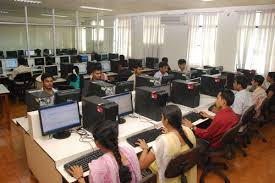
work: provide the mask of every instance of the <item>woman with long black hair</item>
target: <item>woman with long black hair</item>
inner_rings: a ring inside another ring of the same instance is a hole
[[[137,183],[141,178],[140,168],[138,160],[135,152],[133,148],[129,146],[119,146],[118,141],[118,125],[111,121],[103,121],[97,125],[93,132],[93,136],[95,141],[96,146],[105,154],[98,159],[92,161],[89,165],[90,170],[89,181],[91,183]],[[81,167],[75,166],[71,168],[70,173],[77,179],[79,183],[84,183],[85,181],[83,177],[83,171]]]
[[[137,143],[140,147],[143,150],[139,160],[141,169],[145,169],[149,167],[153,173],[158,175],[158,182],[163,183],[180,183],[181,181],[180,177],[173,178],[169,179],[165,178],[164,173],[167,166],[170,160],[180,153],[182,153],[196,146],[196,139],[192,131],[187,127],[182,126],[182,114],[180,109],[175,105],[168,105],[163,109],[162,116],[162,121],[164,128],[164,134],[159,136],[156,140],[152,148],[148,148],[148,146],[145,141],[141,139]],[[197,167],[195,166],[185,174],[189,183],[197,183]]]

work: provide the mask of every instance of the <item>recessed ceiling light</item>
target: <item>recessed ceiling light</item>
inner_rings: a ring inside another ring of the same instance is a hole
[[[28,3],[35,4],[41,4],[42,2],[43,1],[31,0],[13,0],[16,2]]]
[[[7,14],[9,12],[5,11],[0,10],[0,14]]]
[[[58,17],[65,18],[69,16],[61,15],[55,15],[55,17]],[[52,17],[54,15],[48,14],[41,14],[41,16],[47,16]]]
[[[95,10],[108,11],[114,11],[111,9],[101,8],[86,6],[80,6],[80,8],[87,9]]]

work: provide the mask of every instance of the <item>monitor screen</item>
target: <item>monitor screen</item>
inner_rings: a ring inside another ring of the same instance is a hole
[[[104,60],[108,60],[108,54],[100,54],[101,60],[103,61]]]
[[[117,103],[119,107],[119,116],[121,116],[133,113],[132,96],[132,94],[130,93],[125,93],[121,94],[108,97],[105,97],[105,99],[113,102]]]
[[[17,59],[6,59],[5,62],[5,67],[8,69],[13,69],[17,67],[18,67],[18,63]]]
[[[100,63],[102,68],[102,72],[110,72],[111,70],[111,66],[110,61],[101,61]]]
[[[83,55],[81,56],[80,57],[80,61],[83,62],[88,62],[88,56],[87,55]]]
[[[44,65],[46,64],[44,63],[44,61],[45,63],[44,58],[35,58],[34,61],[35,66],[39,66]]]
[[[73,64],[73,65],[78,67],[79,69],[79,74],[86,74],[87,72],[87,64],[85,63],[77,63]]]
[[[34,50],[28,50],[30,51],[25,51],[25,55],[28,56],[35,56],[36,54]]]
[[[57,105],[46,107],[40,108],[39,113],[40,121],[41,125],[42,135],[55,134],[53,133],[61,132],[68,129],[82,125],[81,124],[79,112],[79,107],[77,102],[71,102],[73,103],[68,103]],[[65,115],[59,115],[61,114],[67,114]]]
[[[53,65],[49,66],[45,66],[44,69],[44,73],[48,73],[54,76],[57,76],[58,74],[58,70],[57,65]]]
[[[69,63],[69,57],[65,56],[66,57],[60,57],[60,63]]]
[[[79,56],[71,56],[71,63],[79,63]]]
[[[7,51],[6,54],[7,54],[7,58],[17,58],[17,51]]]
[[[55,57],[46,57],[46,65],[51,65],[55,64]]]

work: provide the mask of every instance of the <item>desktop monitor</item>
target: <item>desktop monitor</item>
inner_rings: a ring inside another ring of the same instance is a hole
[[[52,75],[53,76],[58,76],[58,70],[57,65],[48,65],[50,66],[45,66],[44,69],[44,73],[48,73]]]
[[[136,76],[136,87],[145,86],[151,86],[160,85],[156,82],[158,82],[158,80],[152,76],[144,75],[138,75],[140,76]]]
[[[79,58],[80,62],[88,62],[88,55],[81,55]]]
[[[117,59],[115,60],[119,59],[119,54],[115,53],[109,53],[109,60],[112,60]]]
[[[28,50],[30,51],[26,50],[25,53],[26,56],[30,56],[31,57],[36,56],[36,54],[34,50]]]
[[[55,57],[46,57],[46,65],[54,65],[55,63]]]
[[[80,61],[80,59],[78,55],[72,55],[71,58],[71,63],[79,63]]]
[[[70,132],[65,130],[68,130],[74,127],[76,127],[81,126],[81,122],[80,117],[78,102],[69,102],[71,103],[67,103],[56,105],[45,107],[40,108],[39,111],[39,115],[41,127],[42,135],[44,136],[53,134],[53,137],[57,139],[62,139],[66,138],[70,136]]]
[[[89,84],[88,89],[87,96],[97,96],[101,97],[113,95],[115,94],[115,85],[105,82],[106,81],[104,81],[99,80],[95,81],[90,81]]]
[[[64,57],[60,57],[60,63],[69,63],[69,57],[67,56],[62,56]]]
[[[242,74],[247,77],[249,83],[251,83],[251,82],[253,78],[256,74],[256,70],[241,69],[239,69],[238,67],[237,72],[243,73]]]
[[[16,58],[12,58],[14,59],[6,59],[5,62],[5,68],[8,69],[14,69],[18,67],[18,62]]]
[[[116,89],[115,87],[116,93],[117,94],[133,91],[134,89],[134,81],[120,81],[122,82],[117,82],[116,85]]]
[[[186,80],[188,77],[185,73],[180,71],[173,70],[169,72],[169,74],[173,74],[175,78],[175,79]]]
[[[39,109],[40,107],[40,101],[42,90],[27,90],[25,94],[25,102],[27,106],[27,112],[35,111]]]
[[[60,66],[61,78],[66,79],[67,79],[69,73],[72,73],[73,69],[73,64],[65,63],[61,63]]]
[[[98,61],[110,60],[108,58],[108,54],[106,53],[100,53],[102,54],[98,54],[97,62]]]
[[[67,90],[61,90],[56,92],[55,95],[55,104],[58,104],[65,103],[73,101],[78,101],[78,103],[81,99],[81,93],[80,89],[69,89]]]
[[[163,76],[161,80],[161,84],[166,84],[171,83],[174,79],[175,81],[175,76],[172,74],[167,75],[169,76]]]
[[[44,66],[45,64],[45,60],[42,56],[41,58],[35,58],[34,61],[34,65],[37,66]]]
[[[17,55],[17,51],[6,51],[7,58],[17,58],[18,56]]]
[[[129,69],[132,70],[133,70],[133,68],[135,64],[142,65],[142,59],[129,59],[128,61],[129,65]]]
[[[110,72],[111,70],[111,65],[110,61],[101,61],[100,63],[102,68],[102,72]]]
[[[4,52],[2,51],[0,51],[0,58],[2,58],[3,60],[4,56]]]
[[[2,61],[0,59],[0,74],[3,74]]]
[[[105,97],[103,98],[109,101],[114,102],[117,104],[118,104],[118,113],[119,121],[118,121],[120,124],[125,122],[125,119],[121,118],[123,116],[133,113],[132,95],[131,93],[122,93],[124,94],[120,94],[112,96]]]
[[[69,54],[69,49],[62,49],[61,52],[62,54],[67,55]]]
[[[18,57],[24,57],[25,55],[24,50],[20,50],[16,51],[18,52]]]
[[[159,58],[155,57],[146,57],[146,66],[147,68],[156,69],[158,68]]]
[[[84,61],[84,63],[74,63],[73,65],[78,67],[79,69],[79,74],[86,74],[87,72],[87,65]]]

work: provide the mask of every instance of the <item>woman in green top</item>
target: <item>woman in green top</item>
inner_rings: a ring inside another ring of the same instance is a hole
[[[80,81],[79,70],[78,66],[73,66],[73,73],[68,77],[69,85],[75,88],[76,89],[80,89]]]

